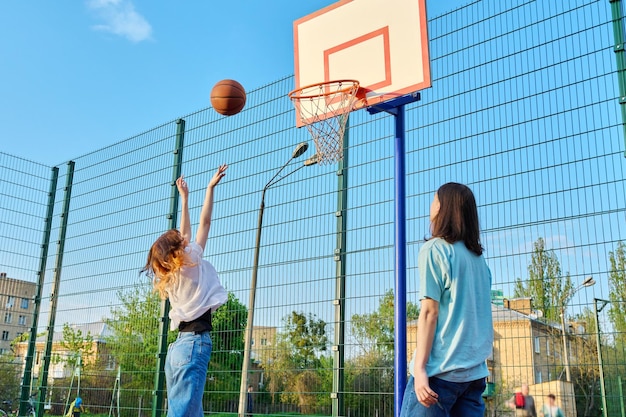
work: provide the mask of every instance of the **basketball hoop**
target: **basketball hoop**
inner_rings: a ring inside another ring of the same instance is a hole
[[[325,164],[340,161],[343,155],[343,138],[348,117],[357,102],[357,96],[360,90],[358,80],[335,80],[310,85],[292,91],[288,94],[296,109],[298,118],[301,124],[306,126],[312,137],[316,146],[316,150],[319,164]]]

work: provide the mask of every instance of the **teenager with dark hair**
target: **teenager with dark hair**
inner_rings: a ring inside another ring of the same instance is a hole
[[[483,417],[485,408],[482,398],[488,374],[486,359],[492,354],[493,332],[491,305],[491,273],[485,261],[480,237],[477,207],[473,193],[467,186],[456,183],[446,183],[435,194],[430,208],[431,236],[421,248],[418,257],[419,287],[421,306],[418,319],[417,346],[409,368],[410,375],[405,392],[400,417],[437,416]]]

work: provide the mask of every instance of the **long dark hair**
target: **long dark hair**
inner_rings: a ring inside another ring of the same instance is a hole
[[[439,237],[451,244],[461,240],[469,250],[477,255],[482,255],[484,249],[480,242],[479,223],[476,202],[472,191],[465,185],[451,182],[443,185],[438,189],[437,194],[440,205],[439,211],[432,221],[431,228],[432,237]]]

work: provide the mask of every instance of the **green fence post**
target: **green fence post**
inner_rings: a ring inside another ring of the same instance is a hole
[[[36,293],[33,300],[34,304],[33,316],[25,361],[25,367],[21,387],[20,402],[18,415],[23,416],[27,415],[29,400],[32,390],[32,371],[36,345],[37,329],[41,303],[41,294],[43,286],[49,246],[52,222],[58,177],[58,167],[53,167],[48,196],[47,212],[44,221],[44,232],[42,241],[39,268],[37,273],[38,279],[36,289]]]
[[[52,351],[54,331],[60,284],[65,241],[73,180],[74,168],[75,164],[73,160],[68,162],[66,182],[64,190],[64,198],[61,216],[61,222],[58,241],[52,292],[50,297],[51,301],[51,306],[49,316],[49,323],[47,329],[47,339],[44,353],[42,369],[40,373],[39,390],[39,395],[36,407],[38,416],[43,416],[47,385],[48,373],[52,355]]]
[[[624,409],[624,390],[622,387],[622,376],[618,374],[617,379],[617,386],[619,389],[619,406],[620,410],[622,413],[622,417],[626,417],[626,412]]]
[[[623,20],[621,0],[608,0],[611,4],[612,19],[615,45],[614,47],[614,51],[616,55],[617,71],[619,90],[619,100],[622,119],[622,124],[625,148],[624,157],[626,157],[626,55],[623,32]]]
[[[169,316],[170,305],[167,299],[161,303],[161,314],[159,326],[159,340],[157,358],[157,367],[155,375],[155,387],[153,392],[152,417],[159,417],[162,415],[165,389],[165,375],[164,371],[165,361],[168,346]],[[176,179],[181,175],[185,125],[185,120],[179,118],[176,122],[177,126],[175,148],[173,152],[174,158],[171,187],[170,208],[169,213],[167,217],[169,221],[168,228],[174,230],[177,226],[179,195],[176,186]]]
[[[333,355],[333,389],[331,394],[332,404],[332,416],[336,417],[345,415],[344,405],[345,401],[344,396],[345,342],[345,285],[346,263],[347,207],[348,178],[347,174],[348,158],[349,127],[347,122],[342,146],[343,152],[342,160],[338,164],[338,169],[337,173],[338,179],[337,208],[336,215],[337,219],[336,226],[337,239],[334,257],[336,264],[336,294],[334,302],[335,310],[335,317]]]

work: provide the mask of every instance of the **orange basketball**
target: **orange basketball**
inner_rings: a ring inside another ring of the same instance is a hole
[[[211,106],[220,114],[228,116],[239,113],[244,108],[246,101],[246,94],[242,85],[237,81],[229,79],[219,81],[215,84],[211,92]]]

